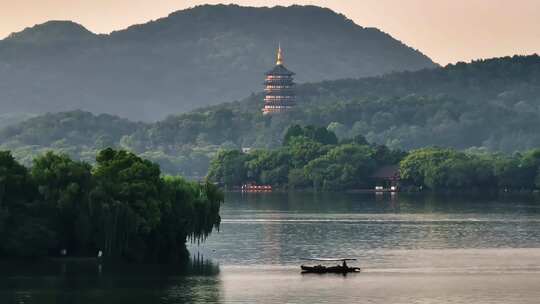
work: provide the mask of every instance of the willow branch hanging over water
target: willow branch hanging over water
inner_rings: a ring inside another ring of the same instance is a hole
[[[28,169],[16,162],[9,151],[0,152],[0,236],[3,241],[0,245],[0,256],[25,257],[39,257],[59,255],[78,256],[94,256],[101,251],[104,257],[135,262],[166,262],[177,261],[187,255],[185,244],[188,240],[201,242],[220,224],[219,210],[224,196],[214,185],[190,182],[180,177],[162,176],[158,165],[138,157],[130,152],[105,149],[98,154],[94,168],[86,163],[72,160],[67,156],[50,152],[35,159],[32,168]]]

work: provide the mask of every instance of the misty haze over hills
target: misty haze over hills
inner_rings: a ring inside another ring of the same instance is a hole
[[[376,29],[358,26],[344,16],[327,9],[311,6],[260,8],[218,5],[214,6],[207,5],[173,13],[168,17],[105,35],[96,35],[74,22],[52,21],[15,33],[0,42],[0,106],[4,113],[41,113],[81,109],[99,113],[111,113],[132,119],[155,120],[170,114],[241,98],[262,90],[263,73],[274,65],[276,48],[279,41],[284,45],[286,65],[297,74],[297,82],[308,82],[379,75],[394,71],[417,70],[436,66],[428,57]]]
[[[305,84],[297,86],[298,105],[289,112],[278,115],[262,115],[263,94],[255,94],[241,101],[216,105],[169,117],[154,123],[139,123],[106,114],[96,115],[82,110],[42,115],[0,129],[0,150],[11,150],[17,159],[29,166],[35,156],[51,150],[68,154],[72,157],[92,162],[100,149],[111,147],[126,149],[159,163],[165,172],[199,178],[206,174],[210,160],[219,149],[262,148],[275,148],[281,146],[284,133],[288,127],[295,124],[327,127],[343,140],[362,136],[372,143],[383,144],[390,148],[407,150],[430,146],[449,147],[481,154],[487,151],[509,153],[528,150],[540,146],[540,56],[533,55],[490,59],[413,72],[404,72],[362,79],[348,79]]]

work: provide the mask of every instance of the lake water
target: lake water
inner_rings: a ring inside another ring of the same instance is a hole
[[[17,268],[13,265],[0,274],[0,303],[298,303],[540,303],[540,199],[532,197],[479,198],[454,196],[438,197],[417,195],[327,194],[296,193],[292,194],[248,194],[230,193],[222,210],[222,223],[219,233],[213,233],[203,245],[191,244],[190,250],[198,262],[185,269],[146,267],[133,267],[119,271],[108,266],[60,264]],[[347,275],[301,275],[299,269],[303,257],[356,257],[363,273]]]

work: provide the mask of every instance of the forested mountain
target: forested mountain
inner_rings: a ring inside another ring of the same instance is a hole
[[[88,112],[78,111],[71,112],[49,113],[26,120],[18,124],[13,125],[0,130],[0,139],[8,138],[12,141],[16,141],[21,144],[28,145],[53,145],[60,141],[64,142],[70,145],[83,145],[87,146],[102,145],[111,145],[120,140],[122,136],[130,134],[139,127],[145,125],[142,123],[138,123],[107,114],[94,115]]]
[[[76,112],[54,115],[35,118],[0,131],[0,148],[12,149],[19,159],[28,159],[34,153],[54,146],[47,143],[60,141],[63,151],[75,155],[90,155],[104,144],[91,134],[101,134],[106,130],[112,134],[108,144],[131,150],[159,162],[166,172],[180,172],[189,176],[203,176],[208,168],[209,159],[221,148],[231,149],[244,147],[273,148],[281,146],[284,131],[293,124],[324,126],[336,133],[342,139],[363,135],[370,143],[387,145],[391,149],[406,150],[435,145],[445,147],[510,153],[540,147],[540,56],[534,55],[509,57],[458,64],[437,69],[398,73],[379,77],[311,83],[297,86],[298,106],[290,113],[272,116],[262,116],[262,95],[254,94],[245,100],[204,108],[149,124],[131,124],[110,116],[111,123],[104,129],[84,122],[83,135],[77,135],[77,129],[70,125],[62,126],[57,123],[71,116],[73,125],[82,116],[91,121],[98,118],[88,113]],[[87,138],[84,150],[78,141],[78,137]],[[52,120],[51,125],[42,121]]]
[[[540,144],[540,56],[534,55],[501,58],[478,61],[469,64],[461,63],[437,69],[398,73],[380,77],[332,81],[297,86],[298,106],[288,114],[271,117],[261,116],[262,95],[254,95],[242,101],[207,108],[192,113],[173,116],[139,131],[130,137],[133,147],[144,150],[157,148],[171,150],[177,149],[178,145],[193,144],[204,141],[216,144],[227,142],[240,146],[275,147],[280,145],[284,130],[292,124],[328,126],[342,138],[363,135],[371,142],[387,145],[392,148],[409,149],[433,145],[463,149],[475,147],[496,151],[511,152],[533,148]]]
[[[79,111],[49,113],[31,118],[22,122],[0,129],[0,150],[16,149],[18,158],[26,165],[30,165],[34,156],[50,150],[66,153],[78,159],[93,161],[98,150],[105,148],[118,146],[122,137],[130,135],[139,128],[146,126],[142,123],[134,122],[108,114],[95,115],[91,113]]]
[[[250,93],[260,91],[264,72],[273,66],[278,42],[284,47],[288,66],[297,73],[298,82],[306,82],[378,75],[395,71],[414,70],[435,67],[434,63],[424,55],[376,29],[360,27],[345,17],[330,10],[312,6],[300,6],[265,8],[254,8],[231,5],[206,5],[173,13],[167,17],[106,35],[95,35],[80,25],[71,22],[53,21],[34,26],[0,41],[0,106],[4,113],[12,112],[35,113],[66,111],[80,109],[97,113],[110,113],[133,119],[149,120],[162,118],[170,114],[244,97]]]

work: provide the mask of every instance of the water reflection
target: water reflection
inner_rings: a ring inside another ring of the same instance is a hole
[[[313,212],[322,213],[337,213],[341,212],[348,213],[469,213],[480,212],[484,213],[501,212],[527,212],[540,213],[540,196],[526,195],[500,195],[491,193],[474,195],[460,194],[441,194],[405,193],[376,195],[372,193],[325,193],[303,192],[292,192],[288,193],[227,193],[224,209],[224,215],[233,214],[249,213],[253,211],[260,213],[275,211],[282,212],[288,212],[293,211],[299,213]]]
[[[206,244],[191,249],[201,252],[225,265],[298,265],[300,257],[327,256],[352,256],[362,258],[364,263],[372,267],[395,268],[396,259],[380,259],[391,250],[511,248],[540,248],[540,203],[532,196],[515,197],[438,195],[407,195],[339,194],[289,193],[251,194],[229,193],[223,206],[221,232],[211,236]]]
[[[34,263],[24,262],[2,262],[0,266],[2,270],[0,277],[0,303],[99,303],[103,304],[112,303],[220,303],[221,294],[219,277],[219,267],[211,262],[203,259],[186,262],[181,265],[170,266],[147,265],[143,266],[106,264],[102,265],[92,261],[55,261]]]
[[[191,244],[192,262],[174,267],[105,265],[91,263],[63,262],[32,264],[0,263],[0,303],[131,303],[358,303],[538,303],[540,278],[540,200],[533,196],[452,196],[345,194],[281,193],[246,195],[235,193],[227,195],[222,211],[221,232],[212,234],[203,245]],[[348,276],[301,276],[299,270],[300,258],[310,256],[350,256],[358,258],[364,273]]]

